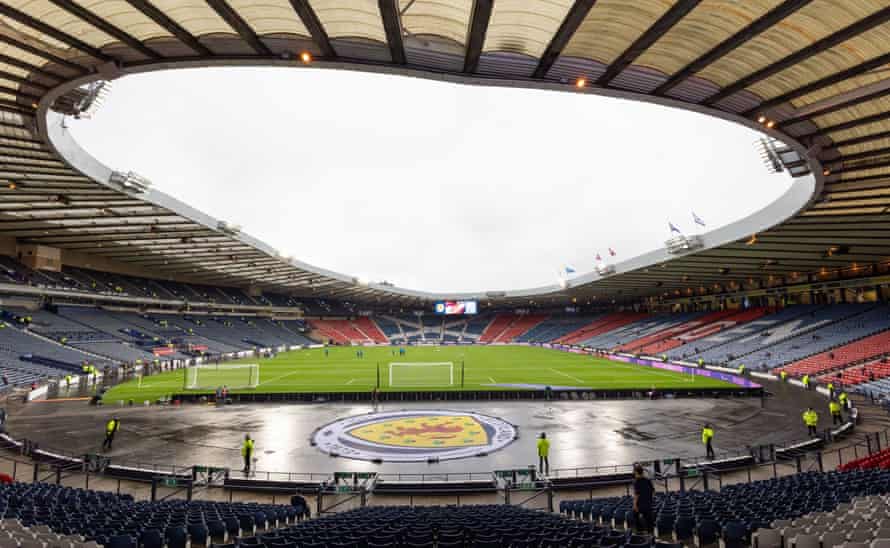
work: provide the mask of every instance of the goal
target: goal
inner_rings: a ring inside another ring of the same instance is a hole
[[[189,390],[211,390],[224,386],[230,389],[239,389],[256,388],[259,383],[259,364],[204,364],[202,365],[190,366],[185,369],[185,376],[184,389]]]
[[[431,387],[454,386],[454,362],[394,362],[389,364],[389,387]]]

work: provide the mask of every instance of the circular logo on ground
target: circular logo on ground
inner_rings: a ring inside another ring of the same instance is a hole
[[[517,427],[501,419],[473,412],[436,410],[404,410],[368,414],[344,418],[328,424],[316,430],[311,440],[321,451],[334,455],[363,460],[378,460],[390,462],[411,462],[454,459],[483,455],[503,448],[517,438]]]

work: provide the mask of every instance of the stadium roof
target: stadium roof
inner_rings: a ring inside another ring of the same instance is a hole
[[[79,114],[94,102],[97,89],[84,86],[132,73],[181,67],[240,65],[292,65],[404,74],[459,83],[548,89],[579,93],[615,95],[691,109],[756,127],[792,147],[785,165],[800,177],[785,196],[754,216],[703,236],[704,249],[676,256],[661,250],[613,265],[615,272],[590,272],[560,286],[488,293],[490,299],[508,303],[597,298],[623,300],[713,287],[721,289],[755,280],[886,261],[890,253],[890,8],[884,0],[471,0],[45,0],[0,1],[0,179],[0,234],[26,242],[82,251],[162,273],[222,285],[257,285],[297,294],[408,304],[422,299],[471,295],[438,295],[373,284],[277,256],[268,246],[122,174],[114,174],[82,150],[65,131],[63,115]]]

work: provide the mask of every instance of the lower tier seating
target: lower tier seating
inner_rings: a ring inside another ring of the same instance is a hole
[[[611,546],[646,547],[651,546],[651,538],[611,530],[548,513],[509,505],[469,505],[441,507],[367,507],[303,522],[278,532],[283,544],[314,548],[337,546],[399,547],[438,548],[472,547],[477,548],[528,547],[599,547],[604,539],[610,538]],[[266,540],[266,546],[279,546]]]
[[[793,520],[815,512],[830,512],[860,496],[886,494],[890,489],[890,470],[870,469],[822,473],[810,472],[767,480],[725,486],[719,491],[697,491],[658,493],[655,498],[655,532],[657,536],[671,535],[680,542],[686,542],[697,536],[697,545],[712,544],[721,538],[725,541],[736,539],[741,546],[757,529],[768,529],[778,520]],[[621,526],[633,519],[633,496],[625,496],[561,502],[560,511],[571,517]]]
[[[223,503],[199,501],[169,500],[154,502],[133,500],[132,496],[39,483],[27,484],[15,483],[0,487],[0,513],[5,524],[14,519],[24,527],[44,526],[56,534],[81,537],[83,541],[93,541],[111,548],[136,548],[137,546],[159,548],[166,542],[168,548],[186,548],[189,541],[194,545],[206,545],[210,539],[224,543],[230,536],[236,537],[285,525],[296,520],[300,511],[293,506],[246,503]],[[4,545],[0,535],[0,545]]]

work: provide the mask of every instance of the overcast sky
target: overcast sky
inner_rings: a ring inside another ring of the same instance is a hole
[[[69,122],[72,133],[88,151],[112,168],[137,171],[160,189],[218,218],[241,225],[246,232],[307,263],[375,281],[386,280],[407,288],[437,291],[511,289],[552,284],[566,263],[582,273],[593,269],[597,252],[607,258],[610,245],[621,260],[653,249],[669,238],[668,219],[685,231],[695,232],[692,210],[713,229],[754,212],[784,193],[791,181],[786,175],[768,175],[755,150],[756,132],[694,113],[614,99],[565,93],[456,85],[399,77],[310,69],[238,69],[199,69],[131,76],[114,82],[112,92],[94,119]]]

